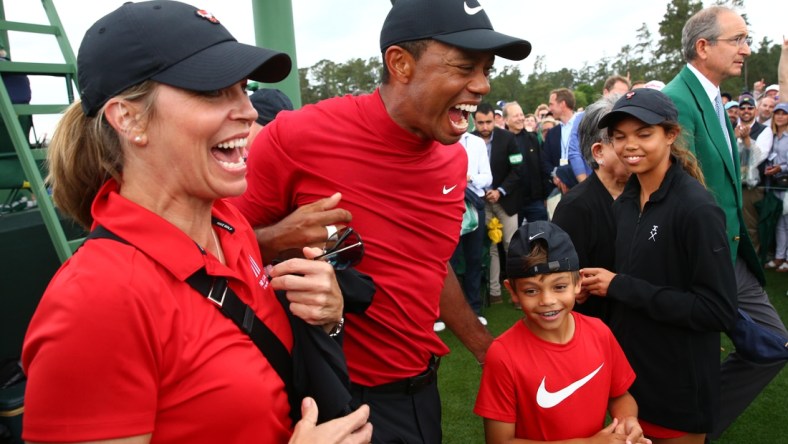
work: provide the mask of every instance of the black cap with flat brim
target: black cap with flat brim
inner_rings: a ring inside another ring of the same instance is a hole
[[[156,0],[144,2],[127,3],[100,19],[89,28],[81,43],[77,59],[80,93],[84,114],[94,116],[109,99],[127,89],[148,80],[154,80],[171,86],[194,91],[210,91],[228,87],[247,78],[264,82],[277,82],[287,77],[291,68],[291,58],[285,53],[240,43],[221,25],[218,19],[209,12],[181,2],[169,0]]]
[[[627,117],[634,117],[649,125],[655,125],[667,121],[676,121],[678,118],[678,112],[672,100],[665,94],[657,90],[646,88],[639,88],[629,92],[616,101],[611,111],[600,120],[598,126],[599,129],[607,128]]]
[[[510,240],[506,264],[506,274],[509,279],[525,278],[543,274],[577,271],[580,269],[578,255],[569,235],[556,224],[546,221],[536,221],[525,223],[519,227]],[[525,266],[530,261],[526,258],[531,254],[535,242],[544,242],[547,252],[547,262]]]
[[[528,41],[503,34],[495,31],[482,6],[475,0],[396,0],[384,22],[380,37],[380,46],[382,53],[390,46],[408,41],[431,39],[463,49],[474,51],[487,51],[510,60],[522,60],[531,53],[531,45]]]

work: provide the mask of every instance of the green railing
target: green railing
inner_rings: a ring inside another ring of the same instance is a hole
[[[76,84],[76,60],[52,0],[40,0],[50,25],[14,22],[5,20],[5,12],[2,0],[0,0],[0,41],[11,55],[11,48],[9,44],[8,31],[51,35],[55,38],[63,56],[64,63],[36,63],[13,61],[0,61],[0,74],[5,73],[22,74],[32,76],[63,76],[68,104],[13,104],[4,83],[0,81],[0,112],[8,137],[0,139],[0,144],[13,146],[0,146],[0,175],[7,177],[18,175],[20,167],[24,175],[25,183],[36,198],[38,207],[56,252],[61,261],[65,261],[82,242],[83,238],[73,239],[67,238],[44,182],[46,149],[31,149],[27,133],[20,122],[20,117],[41,114],[60,114],[74,99],[74,88]],[[22,186],[17,183],[0,183],[4,187],[9,188]]]

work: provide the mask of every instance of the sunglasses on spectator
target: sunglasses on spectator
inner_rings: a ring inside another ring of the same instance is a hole
[[[364,254],[364,247],[363,242],[359,234],[350,227],[345,227],[332,235],[328,240],[323,254],[314,258],[314,260],[322,260],[327,262],[333,266],[335,270],[343,270],[356,265],[360,262]]]
[[[755,108],[752,106],[740,106],[740,109],[743,110],[751,110]]]

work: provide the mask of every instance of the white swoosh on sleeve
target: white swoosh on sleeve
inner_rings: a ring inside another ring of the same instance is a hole
[[[601,369],[605,365],[602,363],[598,368],[588,375],[562,389],[555,392],[546,391],[545,384],[546,375],[542,380],[537,392],[536,399],[538,405],[543,408],[551,408],[557,405],[570,396],[594,377]]]

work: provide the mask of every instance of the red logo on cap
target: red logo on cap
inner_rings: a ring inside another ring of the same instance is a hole
[[[207,20],[212,23],[216,24],[220,23],[218,19],[211,13],[205,10],[200,9],[195,11],[197,16]]]
[[[633,91],[629,91],[631,92],[626,93],[626,99],[628,100],[632,98],[635,94],[635,92]]]

